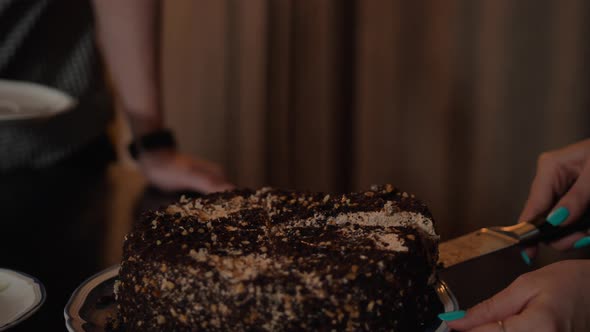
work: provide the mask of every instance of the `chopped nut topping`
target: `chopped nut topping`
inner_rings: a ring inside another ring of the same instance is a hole
[[[182,198],[183,202],[161,211],[153,212],[138,233],[129,234],[125,249],[132,252],[121,266],[120,278],[128,283],[117,283],[116,297],[128,303],[131,293],[149,302],[152,310],[144,320],[129,319],[145,330],[153,330],[156,323],[170,330],[191,328],[225,330],[238,316],[244,324],[254,325],[265,330],[282,330],[287,322],[295,329],[309,330],[309,323],[299,319],[309,301],[325,301],[325,306],[314,313],[327,325],[327,330],[378,330],[382,326],[366,319],[382,315],[383,324],[394,327],[385,310],[374,306],[383,304],[375,295],[388,299],[388,305],[400,305],[408,295],[401,287],[421,279],[399,278],[398,258],[409,255],[424,256],[421,234],[433,235],[433,222],[423,212],[426,207],[408,199],[409,194],[400,192],[390,184],[366,192],[334,196],[321,194],[277,193],[272,189],[242,196],[238,199],[230,198],[233,193],[218,193],[197,199]],[[427,296],[418,296],[417,308],[427,307]],[[196,231],[200,234],[195,239],[186,237]],[[157,245],[166,244],[164,248],[152,247],[154,240]],[[380,286],[377,292],[364,288]],[[404,232],[408,226],[418,231]],[[404,271],[413,277],[417,271]],[[391,198],[396,193],[404,198]],[[413,287],[411,295],[419,294]],[[144,269],[139,273],[132,273],[139,268]],[[372,291],[368,297],[364,291]]]
[[[173,290],[175,288],[175,284],[173,282],[166,280],[168,279],[163,279],[162,284],[162,289]]]

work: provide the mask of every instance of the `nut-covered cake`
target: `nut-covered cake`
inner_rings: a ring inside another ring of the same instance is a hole
[[[243,190],[214,194],[192,199],[182,198],[179,202],[157,211],[146,213],[142,220],[126,238],[123,258],[115,288],[118,316],[113,322],[114,328],[129,331],[333,331],[420,331],[435,321],[438,300],[432,286],[435,281],[438,237],[435,232],[431,214],[422,202],[390,185],[385,185],[363,192],[341,195],[287,191],[266,188],[256,191]]]

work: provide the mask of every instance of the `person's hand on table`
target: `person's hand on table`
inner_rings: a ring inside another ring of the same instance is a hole
[[[586,286],[590,278],[590,261],[582,260],[571,260],[555,263],[535,271],[522,275],[508,287],[496,295],[467,311],[465,318],[458,320],[447,322],[448,326],[455,330],[475,332],[547,332],[568,331],[575,332],[590,331],[590,289]]]
[[[219,165],[171,150],[161,149],[142,153],[138,159],[140,167],[147,178],[151,183],[161,189],[169,191],[178,190],[192,190],[204,193],[208,193],[233,189],[234,187],[226,178],[222,169]]]
[[[463,311],[446,316],[456,320],[446,322],[450,327],[459,331],[490,332],[551,331],[590,331],[590,289],[586,286],[590,276],[590,261],[579,260],[559,262],[521,276],[507,288],[496,295],[467,311],[462,319]],[[590,140],[585,140],[561,149],[541,154],[538,161],[536,175],[532,183],[529,195],[519,220],[528,221],[551,210],[546,221],[555,226],[563,226],[577,221],[587,209],[590,201]],[[578,232],[551,243],[554,248],[561,250],[584,247],[590,245],[590,237],[587,233]],[[522,251],[522,257],[528,265],[536,255],[537,247],[531,247]]]

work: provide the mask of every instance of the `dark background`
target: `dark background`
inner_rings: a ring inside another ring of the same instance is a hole
[[[250,186],[272,185],[300,189],[343,191],[363,189],[374,183],[391,183],[424,199],[431,208],[445,237],[490,224],[512,224],[519,215],[534,173],[537,156],[543,151],[554,149],[587,137],[590,132],[588,105],[590,71],[588,42],[590,3],[582,0],[487,0],[475,1],[331,0],[243,1],[189,0],[164,3],[164,87],[167,118],[178,134],[181,149],[222,163],[236,184]]]

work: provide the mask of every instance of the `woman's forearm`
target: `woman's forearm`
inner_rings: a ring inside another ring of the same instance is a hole
[[[132,129],[135,135],[141,135],[162,128],[163,124],[163,118],[161,110],[161,94],[159,74],[160,5],[158,0],[93,0],[95,14],[98,44],[107,67],[118,99],[129,118]]]

